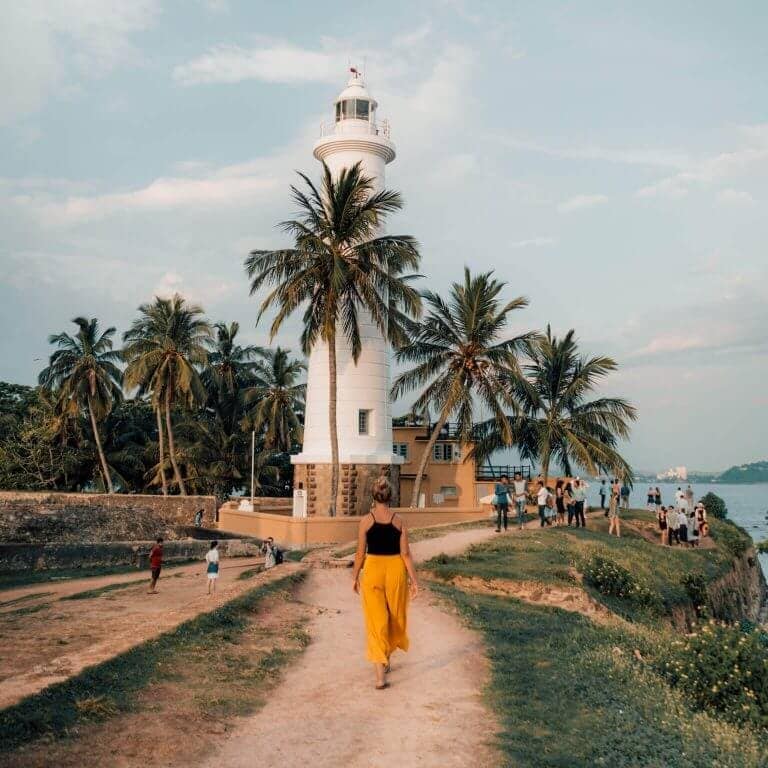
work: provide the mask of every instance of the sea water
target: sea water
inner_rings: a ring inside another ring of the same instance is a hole
[[[768,538],[768,484],[731,484],[691,483],[696,502],[709,492],[716,494],[724,500],[728,510],[728,518],[745,529],[756,543]],[[652,483],[653,488],[658,486],[662,495],[662,505],[675,504],[675,493],[678,487],[686,490],[688,483],[683,482],[673,483]],[[647,499],[648,484],[635,484],[630,499],[631,506],[635,508],[645,508]],[[599,506],[599,482],[591,481],[589,491],[589,503],[593,506]],[[760,561],[764,572],[768,577],[768,554],[760,554]]]

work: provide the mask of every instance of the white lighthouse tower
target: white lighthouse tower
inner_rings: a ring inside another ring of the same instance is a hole
[[[346,339],[337,338],[337,418],[339,442],[340,477],[337,514],[355,515],[368,512],[370,504],[370,487],[375,478],[385,472],[390,474],[394,490],[398,492],[400,457],[393,455],[390,398],[390,365],[388,345],[366,311],[360,311],[359,316],[362,350],[356,364]],[[395,148],[389,137],[389,124],[376,121],[377,104],[366,88],[361,74],[354,69],[346,87],[335,100],[335,122],[322,127],[321,136],[314,146],[314,158],[326,162],[333,176],[361,161],[363,174],[372,179],[376,190],[384,188],[386,165],[395,159]],[[309,361],[303,448],[302,453],[292,458],[295,468],[294,487],[304,487],[308,513],[328,514],[331,483],[331,445],[329,423],[329,369],[327,344],[318,341],[311,352]]]

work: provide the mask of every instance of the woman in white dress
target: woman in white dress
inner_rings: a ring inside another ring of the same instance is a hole
[[[207,564],[206,573],[207,571],[208,593],[209,595],[216,592],[216,583],[218,579],[219,571],[219,557],[218,542],[215,540],[211,542],[209,550],[206,554],[205,559]]]

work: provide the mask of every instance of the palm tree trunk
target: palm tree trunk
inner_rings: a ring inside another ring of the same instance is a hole
[[[162,492],[164,496],[168,496],[168,488],[164,465],[165,456],[164,439],[161,411],[161,406],[158,402],[156,409],[156,413],[158,433],[159,459],[159,469],[162,485]]]
[[[165,413],[168,436],[168,451],[170,460],[173,468],[176,481],[179,487],[180,495],[187,496],[185,485],[176,460],[174,439],[171,419],[170,402],[170,388],[166,391],[165,406]]]
[[[545,488],[547,487],[548,481],[548,476],[550,461],[550,449],[546,448],[542,454],[542,472],[541,472]]]
[[[109,494],[114,494],[114,489],[107,465],[95,416],[90,395],[88,398],[88,409],[98,453],[102,472],[107,489]]]
[[[423,452],[419,464],[414,481],[413,490],[410,505],[411,509],[417,507],[420,492],[422,477],[426,468],[429,458],[432,453],[435,444],[440,433],[447,421],[447,414],[444,409],[437,421]]]
[[[334,333],[332,338],[328,343],[329,365],[329,423],[331,443],[332,464],[331,485],[331,498],[329,508],[329,516],[334,517],[336,514],[336,510],[340,471],[338,439],[337,410],[337,368],[336,339]]]

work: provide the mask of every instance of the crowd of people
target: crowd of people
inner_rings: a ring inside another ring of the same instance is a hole
[[[699,545],[700,539],[707,536],[709,532],[706,509],[701,501],[694,505],[694,493],[692,488],[689,484],[686,489],[677,488],[673,505],[666,506],[662,504],[661,494],[658,488],[648,488],[648,510],[656,512],[661,541],[662,545],[670,545],[675,544],[694,547]]]

